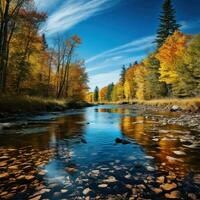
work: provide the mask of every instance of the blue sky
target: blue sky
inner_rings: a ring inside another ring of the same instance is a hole
[[[158,25],[158,19],[161,9],[163,0],[35,0],[38,10],[47,12],[49,17],[41,29],[46,35],[49,42],[59,34],[67,37],[70,35],[77,34],[81,37],[83,42],[77,50],[77,55],[81,58],[85,60],[85,64],[89,77],[89,85],[92,91],[96,85],[102,87],[112,82],[116,82],[118,80],[121,68],[124,63],[127,67],[132,62],[141,60],[146,55],[155,48],[153,43]],[[200,33],[200,0],[172,0],[177,13],[177,20],[182,26],[182,31],[186,33]]]

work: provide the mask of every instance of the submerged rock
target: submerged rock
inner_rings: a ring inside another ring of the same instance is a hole
[[[170,193],[166,193],[165,196],[166,198],[171,199],[180,199],[181,195],[179,191],[173,191]]]
[[[169,191],[173,189],[177,188],[177,184],[175,183],[165,183],[167,184],[163,184],[159,187],[166,191]]]
[[[118,182],[117,181],[117,179],[113,176],[109,176],[107,179],[103,180],[103,182],[110,183]]]
[[[92,191],[90,188],[87,188],[83,190],[83,194],[86,195]]]
[[[100,188],[105,188],[109,186],[106,184],[101,184],[97,186]]]
[[[124,139],[118,138],[116,138],[115,142],[117,143],[126,144],[130,144],[130,141]]]

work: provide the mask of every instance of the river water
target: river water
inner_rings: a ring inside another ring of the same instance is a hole
[[[150,117],[144,112],[134,109],[130,106],[121,106],[103,105],[77,110],[72,110],[61,113],[42,114],[34,117],[20,117],[16,119],[9,119],[3,120],[0,124],[0,199],[74,199],[168,199],[172,198],[179,199],[200,199],[200,133],[181,126],[173,125],[166,125],[159,123],[159,117],[172,117],[167,113],[152,113]],[[116,138],[122,139],[127,144],[116,143]]]

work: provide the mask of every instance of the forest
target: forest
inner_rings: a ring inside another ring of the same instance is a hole
[[[176,98],[190,98],[199,97],[200,93],[200,34],[192,35],[184,34],[181,30],[181,26],[176,21],[175,9],[173,7],[171,1],[164,1],[161,15],[160,16],[160,24],[156,36],[155,43],[156,47],[154,51],[148,55],[140,62],[135,61],[135,62],[127,67],[123,65],[121,72],[119,81],[116,84],[112,83],[102,88],[98,88],[98,85],[93,92],[88,93],[87,99],[91,102],[126,102],[147,100],[169,98],[167,99]]]
[[[81,39],[76,35],[70,36],[66,38],[58,35],[53,40],[52,44],[48,45],[46,38],[44,33],[41,33],[40,28],[47,18],[47,14],[42,12],[38,12],[33,0],[1,0],[0,9],[0,89],[0,96],[11,95],[20,96],[47,97],[57,99],[69,98],[78,99],[84,99],[88,88],[87,84],[88,80],[87,74],[84,67],[84,61],[76,56],[76,50],[81,43]]]

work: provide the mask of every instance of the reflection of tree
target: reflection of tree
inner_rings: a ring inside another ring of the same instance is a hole
[[[128,116],[121,119],[121,131],[128,137],[129,137],[133,139],[144,148],[147,154],[156,158],[156,161],[160,163],[165,163],[165,168],[168,169],[172,169],[179,168],[183,174],[184,173],[188,170],[187,169],[186,163],[188,158],[186,156],[178,160],[172,158],[177,155],[174,155],[173,151],[175,151],[180,144],[177,140],[173,139],[177,137],[177,135],[169,130],[173,130],[178,128],[173,126],[166,128],[170,131],[166,131],[166,133],[159,132],[159,130],[158,129],[153,131],[152,130],[155,124],[152,122],[148,120],[143,117],[134,117]],[[151,140],[155,137],[159,139],[157,140]],[[183,160],[183,162],[180,161]],[[172,159],[170,160],[171,157]]]

